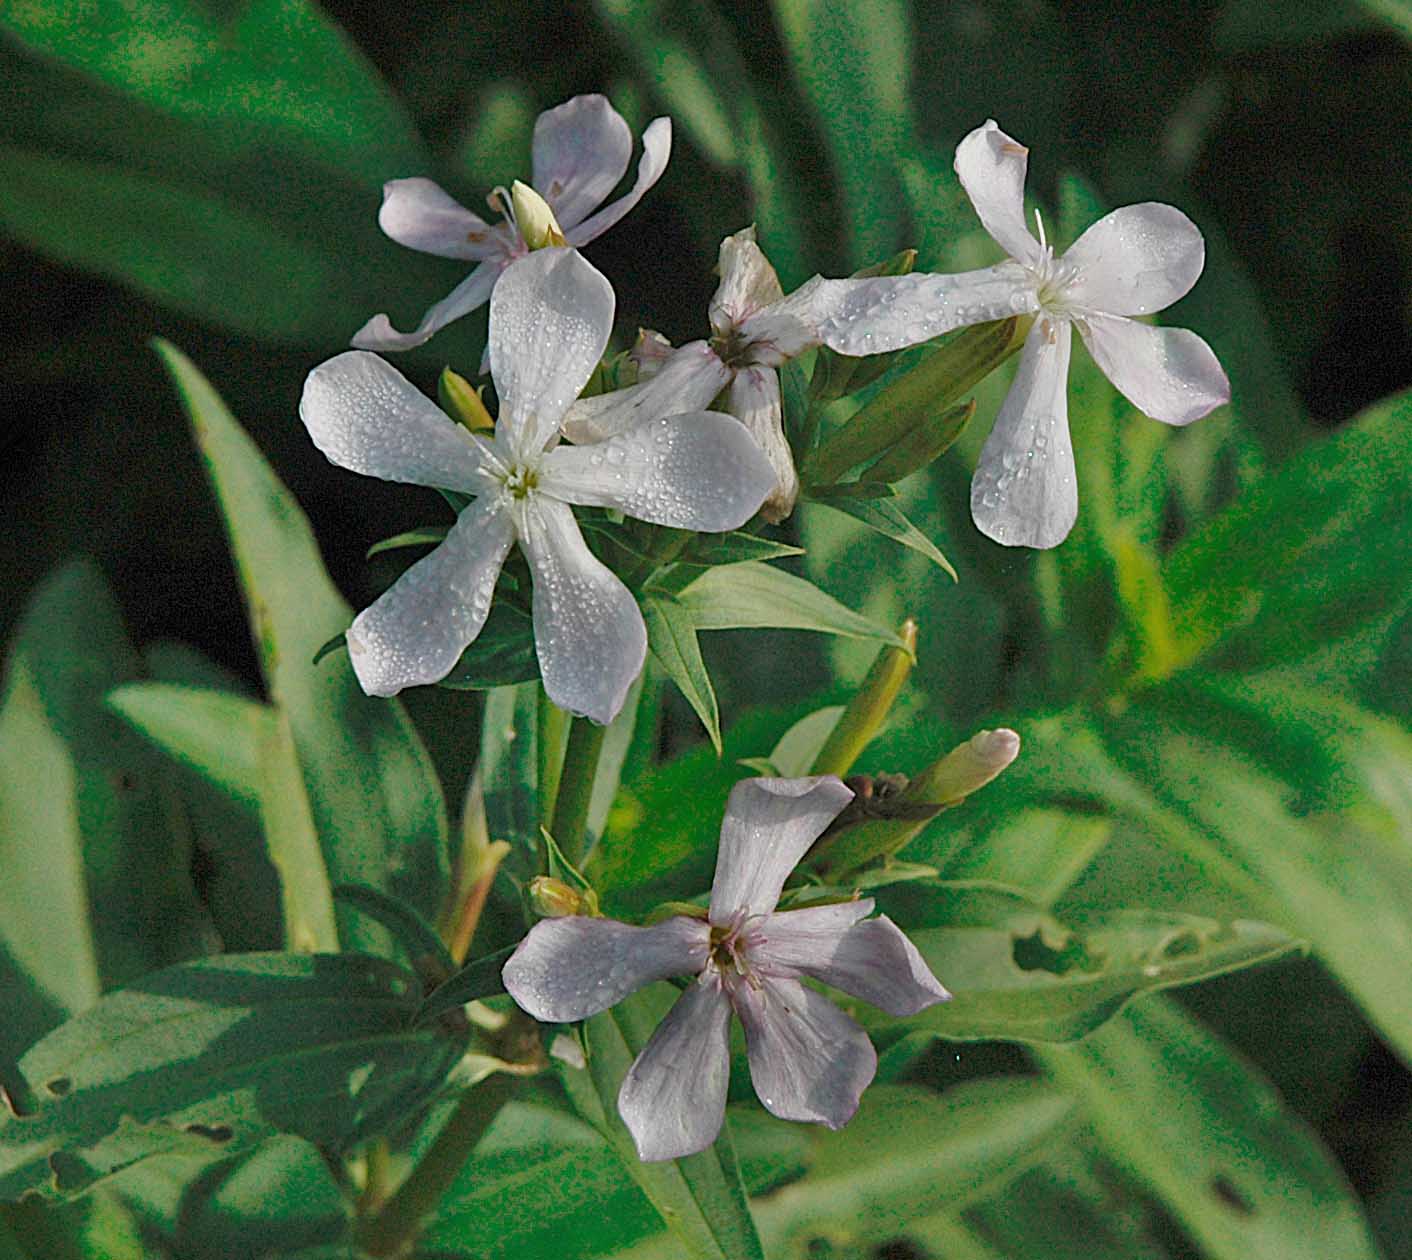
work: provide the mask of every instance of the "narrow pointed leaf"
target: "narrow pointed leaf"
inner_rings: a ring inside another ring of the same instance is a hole
[[[896,504],[886,499],[854,498],[826,498],[817,500],[832,509],[854,518],[872,530],[924,556],[951,577],[953,581],[960,581],[957,573],[945,556],[927,536],[916,526]]]
[[[700,719],[719,755],[722,749],[718,706],[714,690],[702,656],[691,612],[670,595],[649,593],[640,601],[651,651],[666,673],[678,687]]]

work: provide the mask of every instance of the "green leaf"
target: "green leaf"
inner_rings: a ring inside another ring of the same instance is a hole
[[[447,976],[457,970],[456,965],[434,928],[410,905],[381,891],[355,885],[342,885],[331,891],[335,900],[370,916],[386,928],[405,954],[407,959],[419,971],[429,961]]]
[[[318,647],[348,624],[351,611],[327,577],[306,518],[208,383],[178,350],[161,342],[157,347],[181,392],[224,515],[246,599],[256,647],[272,700],[287,713],[305,778],[311,810],[332,882],[378,887],[408,901],[429,919],[437,915],[447,884],[447,825],[440,786],[425,750],[398,702],[365,696],[346,657],[332,656],[315,669],[308,664]],[[376,947],[377,941],[354,925],[344,938],[350,945]]]
[[[810,713],[792,725],[776,743],[768,759],[773,774],[782,777],[801,777],[807,775],[845,710],[844,705],[830,705]]]
[[[480,633],[438,685],[458,690],[485,690],[538,679],[539,671],[531,617],[517,606],[501,601],[495,603]]]
[[[702,658],[692,613],[681,602],[669,595],[649,592],[640,600],[650,648],[654,656],[691,705],[705,728],[719,756],[722,750],[718,705],[709,674]]]
[[[480,762],[489,835],[512,843],[512,851],[507,860],[510,869],[526,878],[537,871],[537,858],[545,809],[541,796],[538,718],[540,694],[539,686],[526,683],[511,687],[496,688],[487,695],[482,727]]]
[[[706,567],[739,563],[745,561],[762,561],[787,556],[804,554],[804,549],[790,544],[756,536],[742,531],[720,534],[696,534],[678,559],[678,563]]]
[[[893,502],[885,499],[837,498],[820,498],[819,502],[832,509],[854,518],[872,530],[921,554],[949,575],[953,581],[960,581],[957,573],[945,556],[936,546]]]
[[[1171,1003],[1153,999],[1135,1006],[1078,1045],[1034,1052],[1060,1085],[1082,1097],[1107,1148],[1161,1197],[1212,1260],[1376,1260],[1378,1253],[1354,1196],[1334,1162],[1313,1135],[1257,1073]]]
[[[505,991],[502,975],[503,967],[518,946],[510,946],[472,961],[427,995],[416,1015],[415,1022],[419,1024],[430,1020],[447,1011],[457,1009],[470,1002],[493,996]]]
[[[368,548],[364,558],[370,559],[379,554],[402,548],[425,546],[434,546],[444,541],[451,527],[444,525],[422,527],[401,533],[379,541]]]
[[[36,1105],[0,1121],[0,1199],[33,1192],[62,1198],[152,1154],[176,1151],[238,1150],[276,1132],[292,1132],[335,1152],[400,1126],[441,1084],[463,1049],[462,1040],[407,1029],[417,1003],[417,986],[408,972],[376,959],[354,955],[247,954],[197,960],[151,974],[129,988],[111,994],[34,1045],[19,1063]]]

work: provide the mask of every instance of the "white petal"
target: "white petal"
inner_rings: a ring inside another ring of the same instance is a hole
[[[463,206],[430,179],[415,177],[390,181],[384,184],[382,205],[379,214],[379,226],[388,237],[412,249],[444,257],[469,260],[482,260],[500,251],[501,246],[489,224]]]
[[[299,413],[317,447],[336,465],[386,480],[478,493],[491,486],[485,474],[497,462],[490,448],[453,421],[385,360],[364,351],[346,351],[315,368],[306,378]]]
[[[706,964],[709,946],[709,926],[702,920],[679,916],[650,927],[636,927],[609,919],[573,916],[542,920],[531,929],[504,966],[502,975],[507,991],[526,1012],[543,1022],[560,1023],[582,1020],[613,1005],[649,983],[674,976],[698,974]]]
[[[730,382],[732,375],[706,341],[696,341],[680,347],[647,381],[626,388],[576,401],[570,408],[563,421],[563,431],[570,440],[581,443],[597,442],[662,417],[703,410]]]
[[[1067,320],[1039,319],[1026,338],[1018,370],[981,454],[970,491],[973,521],[985,535],[1004,545],[1053,548],[1067,536],[1077,516],[1077,483],[1067,421],[1067,377],[1071,344],[1071,327]]]
[[[505,263],[497,257],[480,263],[447,297],[429,308],[416,328],[411,333],[400,333],[391,324],[387,314],[378,314],[368,321],[351,339],[351,344],[361,350],[402,351],[422,345],[443,327],[467,314],[486,302],[496,285]]]
[[[793,980],[770,978],[757,989],[742,983],[732,991],[732,1002],[745,1028],[752,1082],[764,1108],[782,1119],[821,1123],[833,1129],[841,1128],[855,1113],[862,1093],[876,1073],[876,1053],[863,1030],[826,998]]]
[[[549,202],[563,230],[575,226],[604,201],[626,172],[632,151],[632,134],[626,122],[602,94],[580,95],[539,115],[533,134],[533,187]]]
[[[896,1017],[907,1017],[949,997],[909,939],[885,916],[859,922],[873,906],[867,899],[842,906],[814,907],[772,914],[758,930],[763,940],[751,953],[772,974],[807,975],[853,995]],[[865,907],[849,921],[844,911]]]
[[[1196,282],[1204,266],[1204,241],[1198,228],[1183,212],[1169,205],[1151,202],[1122,207],[1108,214],[1089,227],[1062,257],[1063,266],[1075,275],[1064,287],[1065,300],[1095,311],[1119,315],[1142,315],[1162,310],[1186,294]]]
[[[545,456],[539,483],[545,493],[575,504],[617,508],[628,516],[677,528],[716,533],[737,528],[753,517],[776,482],[770,462],[744,427],[729,415],[703,411],[653,420],[599,444],[577,447],[560,446]]]
[[[742,424],[764,453],[771,468],[772,487],[761,509],[766,521],[777,522],[790,515],[798,495],[799,484],[791,450],[783,431],[783,417],[778,372],[772,367],[753,367],[740,370],[731,385],[728,404],[731,412]]]
[[[1154,327],[1116,316],[1090,315],[1080,323],[1080,332],[1092,356],[1114,385],[1144,414],[1169,424],[1184,426],[1230,400],[1230,383],[1210,346],[1196,334],[1184,329]]]
[[[723,1124],[729,1072],[729,1027],[731,1008],[716,978],[708,974],[685,990],[624,1077],[618,1096],[618,1111],[634,1140],[640,1159],[648,1162],[679,1158],[702,1151],[713,1143]]]
[[[521,501],[516,524],[533,576],[533,618],[536,646],[544,688],[550,699],[560,707],[606,725],[618,713],[645,660],[646,629],[635,599],[622,582],[589,552],[569,506],[544,494],[533,494]]]
[[[430,554],[412,566],[378,600],[355,618],[346,635],[351,663],[365,693],[390,697],[408,686],[432,683],[444,678],[484,625],[498,574],[514,538],[509,519],[488,499],[478,499],[465,508],[445,540]]]
[[[729,796],[722,824],[718,857],[710,901],[710,922],[724,925],[739,913],[764,914],[773,911],[786,879],[813,843],[853,797],[852,791],[833,775],[793,779],[755,778],[738,782]]]
[[[564,224],[566,240],[575,247],[587,244],[608,230],[632,210],[645,194],[661,178],[670,157],[672,133],[670,118],[660,117],[651,122],[642,135],[644,152],[640,160],[634,185],[628,192],[573,228]]]
[[[539,250],[508,266],[491,299],[488,345],[491,372],[502,405],[496,428],[510,448],[522,459],[537,455],[557,432],[565,412],[588,381],[605,348],[612,328],[615,298],[608,280],[574,250],[560,248]]]
[[[1026,225],[1023,202],[1028,150],[1002,131],[992,119],[968,134],[958,146],[954,162],[956,172],[986,230],[1016,262],[1028,264],[1038,261],[1041,249]]]
[[[1039,303],[1032,278],[1018,263],[1006,262],[992,267],[952,275],[917,273],[904,276],[824,281],[814,293],[814,320],[820,342],[839,353],[856,356],[893,351],[923,342],[957,328],[1036,311]]]
[[[782,298],[783,292],[775,270],[756,242],[754,225],[724,238],[719,248],[717,271],[721,279],[709,305],[709,317],[712,328],[719,335],[723,335]]]

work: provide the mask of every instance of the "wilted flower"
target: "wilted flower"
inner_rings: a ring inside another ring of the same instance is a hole
[[[382,351],[405,350],[426,342],[436,331],[487,302],[503,270],[532,249],[546,244],[579,247],[597,238],[624,217],[663,174],[671,151],[671,120],[656,118],[643,132],[643,152],[633,189],[609,205],[597,209],[627,171],[633,145],[631,130],[603,95],[579,95],[538,117],[532,140],[533,188],[517,182],[512,194],[498,188],[487,201],[504,218],[493,226],[462,206],[434,182],[421,176],[387,182],[378,224],[391,239],[419,251],[479,264],[449,296],[428,309],[415,331],[399,334],[384,313],[374,317],[351,339],[354,347]]]
[[[561,1023],[586,1019],[652,982],[679,975],[695,976],[629,1070],[619,1091],[618,1108],[643,1160],[665,1160],[698,1152],[714,1141],[723,1121],[729,1070],[729,1028],[732,1011],[744,1025],[752,1081],[764,1107],[781,1118],[840,1127],[851,1118],[876,1069],[876,1055],[865,1032],[829,1000],[800,982],[808,976],[852,994],[897,1017],[909,1016],[949,996],[903,933],[885,916],[869,919],[871,899],[775,911],[787,875],[853,795],[837,778],[828,776],[802,779],[751,778],[735,786],[727,805],[707,920],[680,916],[646,928],[600,918],[548,918],[533,927],[502,971],[507,989],[523,1009],[542,1021]]]
[[[980,530],[1008,546],[1053,547],[1069,533],[1077,514],[1077,487],[1067,419],[1066,384],[1073,326],[1108,379],[1144,414],[1172,425],[1187,425],[1230,399],[1229,381],[1208,344],[1188,330],[1147,326],[1128,317],[1160,311],[1190,291],[1204,267],[1204,244],[1199,230],[1181,211],[1158,202],[1118,208],[1089,227],[1062,257],[1056,258],[1037,215],[1038,239],[1027,229],[1022,202],[1028,151],[988,120],[959,144],[954,167],[988,233],[1010,254],[1010,262],[957,275],[914,274],[844,289],[829,281],[814,299],[821,334],[834,349],[851,354],[873,353],[908,346],[958,327],[1030,312],[1038,316],[1024,346],[1018,371],[982,452],[972,486],[972,515]]]
[[[510,267],[491,299],[488,352],[501,407],[493,438],[471,434],[446,416],[388,363],[368,352],[347,351],[315,369],[307,379],[299,412],[316,444],[336,465],[383,478],[476,495],[442,543],[356,618],[346,635],[353,665],[365,692],[384,696],[445,677],[485,623],[499,571],[512,545],[518,540],[532,571],[534,639],[545,691],[558,706],[606,723],[615,715],[643,663],[647,636],[633,594],[588,550],[569,504],[611,507],[643,520],[690,530],[726,531],[751,518],[773,482],[767,462],[750,436],[729,417],[703,413],[647,422],[593,448],[551,448],[566,408],[586,384],[607,343],[615,301],[609,282],[573,249],[544,249]]]

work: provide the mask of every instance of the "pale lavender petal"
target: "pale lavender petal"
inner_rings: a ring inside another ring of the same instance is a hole
[[[1204,265],[1204,241],[1198,228],[1182,211],[1161,203],[1150,202],[1122,207],[1103,217],[1087,229],[1063,256],[1061,265],[1073,275],[1064,285],[1065,301],[1090,310],[1115,315],[1143,315],[1162,310],[1186,294],[1198,280]]]
[[[730,1065],[729,1032],[731,1008],[716,977],[709,973],[686,989],[657,1029],[624,1078],[618,1097],[618,1111],[632,1136],[640,1159],[649,1162],[679,1158],[702,1151],[713,1143],[723,1123]]]
[[[628,192],[573,228],[564,225],[566,238],[571,246],[580,247],[590,242],[608,230],[632,210],[645,194],[661,178],[670,157],[672,131],[670,118],[660,117],[651,122],[642,136],[644,152],[640,160],[634,185]]]
[[[783,430],[783,416],[778,373],[773,367],[753,367],[739,370],[730,386],[728,405],[732,415],[736,417],[763,451],[771,470],[771,487],[760,510],[767,521],[778,522],[790,514],[798,496],[799,484],[791,450]]]
[[[606,346],[613,325],[614,295],[608,280],[575,250],[556,248],[536,251],[507,268],[491,300],[488,345],[491,373],[502,404],[496,432],[518,458],[535,458],[557,432],[564,414],[586,384]]]
[[[719,248],[717,271],[721,279],[708,307],[710,324],[717,335],[725,335],[782,298],[783,292],[775,270],[757,243],[754,225],[724,238]]]
[[[752,963],[768,975],[795,978],[805,973],[804,961],[830,954],[846,934],[858,923],[872,913],[875,902],[870,898],[857,898],[852,900],[774,912],[752,927],[749,947]]]
[[[992,119],[963,138],[956,151],[954,168],[984,227],[1011,257],[1022,264],[1033,264],[1040,258],[1040,246],[1026,225],[1023,200],[1028,150],[1001,130]]]
[[[1067,536],[1077,516],[1077,482],[1067,422],[1067,379],[1071,342],[1069,321],[1041,318],[1027,335],[1018,370],[981,454],[970,491],[973,521],[985,535],[1007,546],[1054,547]]]
[[[834,1129],[842,1127],[855,1114],[861,1095],[876,1073],[877,1057],[864,1030],[826,998],[791,979],[765,979],[757,989],[743,982],[731,991],[731,1000],[745,1030],[752,1082],[764,1108],[782,1119],[820,1123]]]
[[[461,514],[444,541],[432,552],[412,566],[381,597],[355,618],[346,635],[351,662],[363,690],[370,695],[392,696],[409,686],[433,683],[444,677],[479,633],[488,614],[496,580],[514,538],[511,523],[490,498],[474,500]]]
[[[757,365],[777,367],[819,344],[820,339],[814,319],[814,294],[825,282],[819,277],[815,277],[794,293],[744,320],[738,329],[740,341],[744,344],[744,360]]]
[[[1195,333],[1177,328],[1154,327],[1117,316],[1090,315],[1079,323],[1080,333],[1095,361],[1116,387],[1143,413],[1162,422],[1181,426],[1195,421],[1231,399],[1229,380],[1209,345]]]
[[[813,843],[854,796],[851,790],[833,775],[792,779],[756,778],[739,781],[729,796],[722,824],[717,864],[710,901],[710,922],[725,925],[739,913],[762,914],[773,912],[786,879]]]
[[[337,466],[387,480],[482,494],[494,486],[488,474],[499,465],[492,448],[456,424],[391,365],[372,353],[349,350],[316,367],[307,377],[298,411],[316,446]]]
[[[379,214],[379,226],[388,237],[409,248],[443,257],[479,261],[501,251],[502,246],[490,225],[463,206],[429,178],[415,177],[390,181],[384,184],[382,205]]]
[[[638,927],[603,918],[574,916],[541,920],[530,930],[501,971],[506,989],[523,1010],[542,1022],[563,1023],[581,1020],[610,1007],[647,984],[674,976],[698,974],[706,964],[709,946],[709,926],[702,920],[682,916],[648,927]]]
[[[681,529],[716,533],[737,528],[753,517],[776,482],[770,462],[743,426],[730,416],[714,412],[696,412],[649,421],[603,443],[577,447],[561,446],[545,455],[539,484],[542,492],[574,504],[616,508],[628,516]]]
[[[387,314],[378,314],[368,321],[351,339],[351,344],[358,349],[385,351],[403,351],[422,345],[441,329],[485,303],[490,297],[505,264],[501,259],[495,258],[480,263],[446,298],[429,308],[416,328],[410,333],[399,333],[391,324]]]
[[[516,503],[516,528],[532,571],[535,642],[544,689],[557,706],[605,725],[616,716],[646,657],[646,630],[640,611],[629,589],[588,550],[569,505],[538,492]]]
[[[632,134],[626,122],[602,94],[581,95],[540,114],[535,124],[532,147],[534,189],[551,205],[562,229],[574,227],[603,202],[626,172],[632,152]]]
[[[645,381],[626,388],[579,400],[572,404],[563,421],[563,433],[572,441],[579,443],[599,442],[661,417],[703,410],[731,382],[732,374],[705,340],[689,343],[672,352],[670,358]]]

